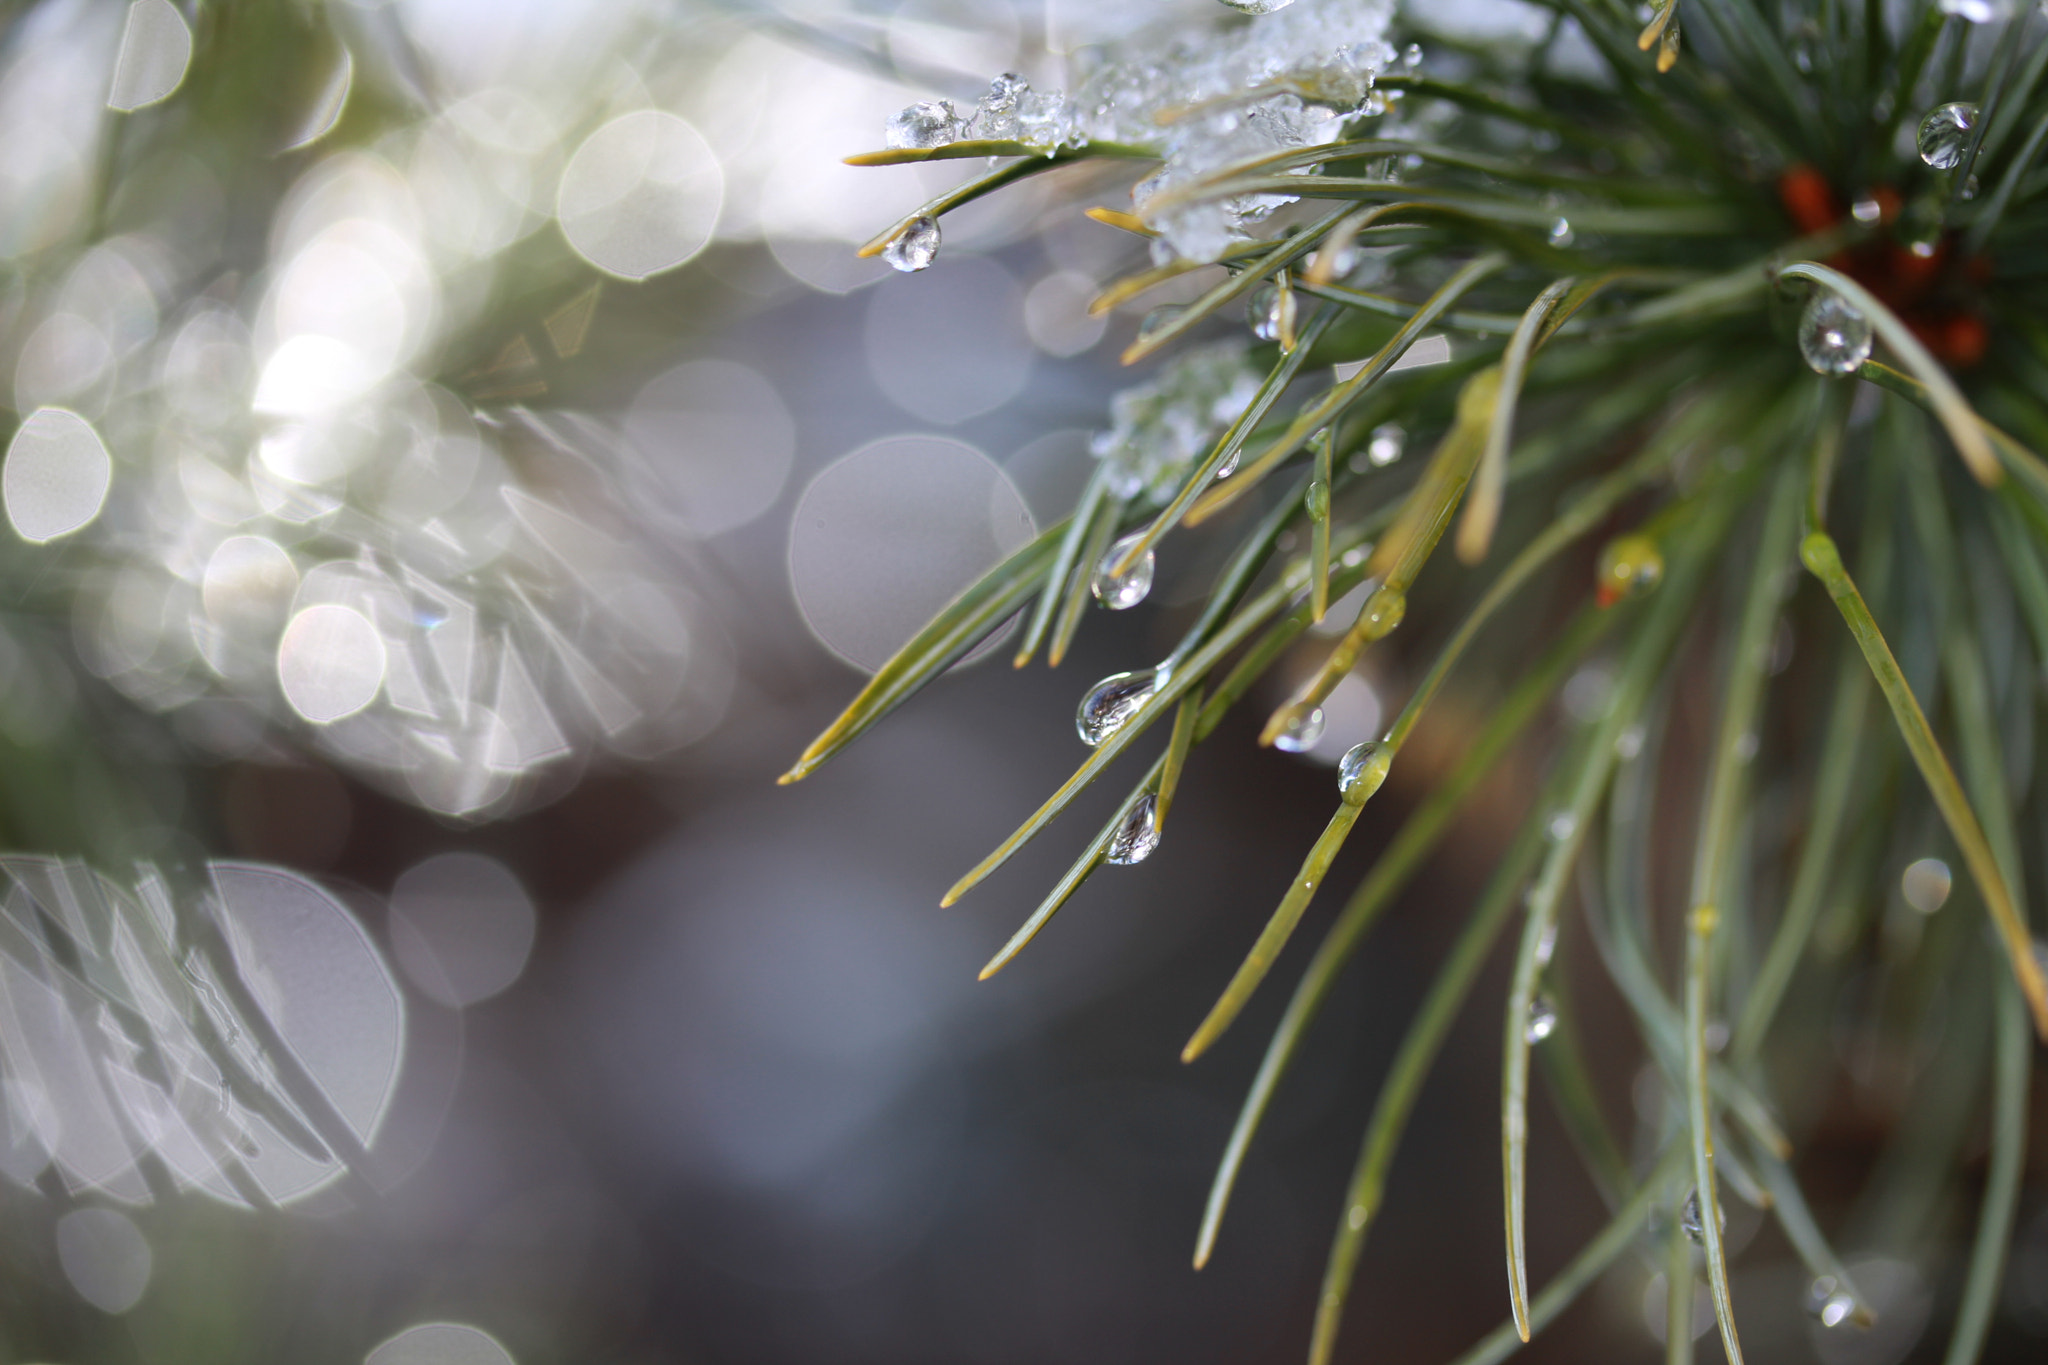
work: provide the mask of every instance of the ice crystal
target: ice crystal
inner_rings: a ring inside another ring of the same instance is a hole
[[[1201,177],[1289,148],[1326,144],[1340,137],[1346,118],[1367,107],[1376,75],[1399,61],[1385,37],[1394,10],[1393,0],[1303,0],[1249,21],[1233,19],[1168,35],[1152,32],[1113,47],[1078,53],[1079,82],[1070,98],[1055,90],[1039,92],[1015,74],[998,75],[969,122],[954,120],[950,106],[917,104],[898,116],[889,129],[890,146],[935,146],[964,137],[1020,141],[1051,153],[1063,146],[1110,141],[1159,153],[1163,166],[1132,192],[1137,213],[1160,234],[1163,253],[1188,260],[1213,261],[1246,235],[1244,229],[1296,197],[1269,193],[1222,198],[1188,197],[1179,192]]]
[[[1091,451],[1105,462],[1110,493],[1120,498],[1142,498],[1162,504],[1179,489],[1193,463],[1207,454],[1219,433],[1242,413],[1257,391],[1259,380],[1239,344],[1229,342],[1187,351],[1149,382],[1121,391],[1111,403],[1112,428],[1093,437]]]

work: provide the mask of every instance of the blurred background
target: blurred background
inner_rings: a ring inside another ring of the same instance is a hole
[[[1242,716],[1197,756],[1159,858],[1099,874],[1015,966],[980,986],[974,976],[1110,808],[1104,795],[950,911],[938,895],[1080,761],[1071,708],[1093,679],[1158,659],[1210,583],[1230,533],[1170,545],[1145,606],[1092,624],[1058,673],[971,660],[805,784],[772,781],[934,607],[1068,508],[1138,317],[1085,313],[1098,285],[1144,263],[1142,244],[1079,213],[1127,203],[1125,182],[1054,173],[948,219],[937,266],[901,276],[853,248],[979,166],[846,168],[913,99],[973,101],[1002,70],[1059,86],[1074,50],[1155,23],[1211,22],[1214,0],[657,3],[652,0],[21,0],[0,33],[0,400],[10,406],[0,563],[0,967],[0,1358],[24,1362],[1173,1362],[1298,1360],[1354,1145],[1387,1059],[1531,785],[1525,764],[1490,791],[1356,963],[1262,1135],[1209,1269],[1187,1264],[1209,1174],[1284,992],[1274,988],[1197,1068],[1173,1060],[1328,813],[1331,765],[1407,687],[1399,651],[1347,682],[1312,753],[1260,752]],[[1446,1360],[1499,1321],[1496,1015],[1480,1005],[1460,1024],[1422,1101],[1360,1279],[1343,1355]],[[1938,1349],[1941,1283],[1891,1254],[1888,1329],[1844,1339],[1808,1326],[1802,1273],[1772,1231],[1757,1235],[1736,1287],[1758,1357],[1885,1365]],[[1538,1359],[1656,1359],[1665,1297],[1649,1265],[1627,1262],[1532,1351]],[[1540,1283],[1606,1218],[1551,1115],[1536,1114],[1531,1254]],[[1882,1075],[1832,1109],[1801,1166],[1825,1217],[1861,1183],[1887,1093]],[[2048,1339],[2048,1212],[2028,1207],[1991,1356],[2034,1359]],[[1402,770],[1338,869],[1355,881],[1481,697],[1446,699],[1436,749]],[[1612,1117],[1625,1122],[1639,1054],[1591,977],[1579,1011]],[[1471,0],[1430,15],[1432,52],[1540,37],[1543,12]],[[1598,706],[1599,670],[1573,680],[1552,729]]]

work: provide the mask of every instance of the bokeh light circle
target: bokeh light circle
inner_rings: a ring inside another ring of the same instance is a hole
[[[153,1266],[153,1253],[142,1233],[130,1219],[115,1209],[88,1207],[71,1210],[58,1220],[55,1235],[59,1261],[68,1281],[84,1300],[108,1314],[122,1314],[135,1306],[147,1288]]]
[[[689,122],[663,111],[642,110],[619,117],[596,131],[579,146],[561,175],[556,213],[568,242],[577,253],[599,270],[636,281],[675,267],[695,256],[709,241],[723,201],[723,176],[715,154]]]
[[[374,1348],[365,1358],[365,1365],[514,1365],[513,1356],[490,1335],[474,1327],[451,1323],[428,1323],[409,1328]]]
[[[790,549],[791,582],[800,609],[817,638],[841,658],[869,672],[879,667],[952,597],[1031,538],[1035,525],[1023,498],[1002,469],[977,449],[947,437],[905,435],[880,439],[854,451],[822,471],[804,491],[793,516]]]
[[[90,423],[78,414],[62,408],[41,408],[30,414],[11,439],[0,475],[0,500],[15,531],[25,540],[40,544],[81,529],[93,521],[103,506],[112,478],[111,456]]]
[[[286,628],[278,648],[278,677],[286,700],[301,717],[315,723],[330,723],[357,713],[374,700],[384,680],[387,663],[386,647],[374,624],[351,607],[323,602],[301,610]]]
[[[1018,396],[1030,376],[1034,347],[1020,320],[1024,311],[1022,290],[1002,266],[985,258],[969,256],[944,261],[938,271],[886,280],[870,295],[865,328],[865,348],[870,370],[884,393],[905,411],[925,421],[950,425],[990,412]]]
[[[516,981],[526,965],[535,938],[535,906],[515,875],[499,861],[464,851],[430,857],[402,873],[392,889],[389,905],[392,948],[400,968],[426,995],[451,1008],[468,1007],[498,994]]]
[[[686,362],[651,380],[637,395],[625,420],[626,431],[676,501],[677,514],[690,530],[705,537],[749,523],[772,506],[787,480],[795,450],[795,425],[775,388],[755,370],[728,361],[711,359]]]

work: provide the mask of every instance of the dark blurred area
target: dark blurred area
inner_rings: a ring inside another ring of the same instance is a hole
[[[1374,732],[1424,656],[1392,651],[1332,697],[1330,731],[1307,755],[1260,751],[1247,713],[1196,752],[1157,857],[1097,874],[1018,961],[984,984],[975,977],[1113,806],[1097,791],[958,908],[938,897],[1080,762],[1071,710],[1092,680],[1162,656],[1215,576],[1229,528],[1170,545],[1146,606],[1091,622],[1058,672],[972,659],[801,785],[773,781],[924,617],[995,560],[1061,518],[1082,482],[1138,316],[1088,317],[1095,288],[1144,260],[1142,245],[1078,213],[1126,186],[1057,180],[960,215],[933,270],[899,277],[852,249],[961,172],[843,167],[930,78],[970,93],[1007,66],[1050,80],[1073,47],[1213,4],[1151,0],[1124,13],[941,0],[841,8],[413,0],[271,4],[12,4],[0,42],[0,375],[12,374],[0,647],[0,833],[11,852],[0,942],[0,1359],[103,1363],[1253,1362],[1300,1360],[1356,1142],[1389,1059],[1540,775],[1527,755],[1482,796],[1351,967],[1256,1144],[1210,1267],[1188,1265],[1213,1167],[1292,978],[1341,899],[1325,897],[1245,1018],[1195,1067],[1175,1059],[1329,813],[1337,755]],[[1351,1304],[1340,1359],[1449,1360],[1500,1321],[1497,959],[1422,1094]],[[1954,1285],[1874,1236],[1903,1325],[1848,1340],[1809,1327],[1792,1252],[1738,1207],[1746,1331],[1757,1358],[1879,1365],[1933,1357]],[[1528,1358],[1654,1360],[1664,1292],[1649,1258],[1626,1258]],[[1557,1119],[1539,1102],[1531,1148],[1531,1268],[1543,1283],[1607,1218]],[[1480,677],[1444,703],[1335,871],[1348,890],[1459,747],[1497,680]],[[2048,1210],[2027,1207],[1989,1359],[2036,1359],[2048,1334]],[[1573,969],[1581,1029],[1611,1121],[1627,1130],[1642,1052],[1597,971]],[[1826,1221],[1848,1203],[1878,1139],[1839,1122],[1801,1164]],[[1517,6],[1492,9],[1478,40],[1517,41]],[[223,943],[188,938],[194,904],[214,905]],[[276,1075],[252,1048],[280,1040],[302,1066]]]

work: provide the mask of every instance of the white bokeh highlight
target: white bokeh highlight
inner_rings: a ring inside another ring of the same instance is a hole
[[[129,112],[166,100],[182,83],[190,63],[194,43],[189,26],[176,7],[167,0],[135,0],[129,7],[106,104],[116,112]]]
[[[716,155],[698,132],[684,119],[659,110],[641,110],[616,118],[585,139],[562,172],[556,212],[569,246],[596,268],[624,279],[639,280],[684,264],[710,241],[723,199],[723,175]]]
[[[885,394],[906,412],[927,422],[950,425],[993,411],[1021,393],[1031,373],[1034,346],[1022,323],[1024,295],[1006,269],[990,259],[967,256],[945,260],[937,272],[893,278],[871,292],[867,311],[864,344],[870,371]]]
[[[514,1359],[506,1349],[485,1331],[467,1325],[450,1323],[428,1323],[409,1328],[384,1342],[367,1354],[364,1365],[514,1365]]]
[[[792,520],[789,573],[799,608],[818,639],[847,662],[870,672],[878,668],[948,600],[1031,538],[1035,528],[1025,500],[1001,468],[974,447],[940,436],[906,435],[877,440],[850,453],[820,473],[804,491]]]
[[[723,359],[687,361],[650,381],[633,400],[624,429],[675,502],[677,515],[695,535],[712,536],[743,526],[769,510],[788,480],[796,445],[795,425],[775,388],[755,370]]]
[[[369,706],[384,683],[388,659],[385,644],[374,624],[353,608],[333,603],[321,603],[306,608],[295,616],[283,634],[278,651],[278,678],[287,703],[304,719],[321,724],[336,722]]]
[[[76,413],[63,408],[41,408],[30,414],[11,439],[0,475],[0,497],[15,533],[31,543],[43,543],[80,530],[96,518],[104,504],[112,479],[112,458],[92,425]]]
[[[503,992],[521,976],[533,947],[536,927],[535,906],[517,877],[500,862],[479,854],[454,852],[433,856],[407,870],[395,882],[389,901],[390,937],[398,967],[411,982],[436,1002],[452,1008],[466,1008]]]
[[[82,1299],[106,1313],[117,1315],[133,1309],[146,1291],[153,1267],[153,1254],[144,1235],[127,1216],[111,1208],[90,1207],[71,1210],[59,1219],[54,1232],[59,1261],[66,1278]]]

